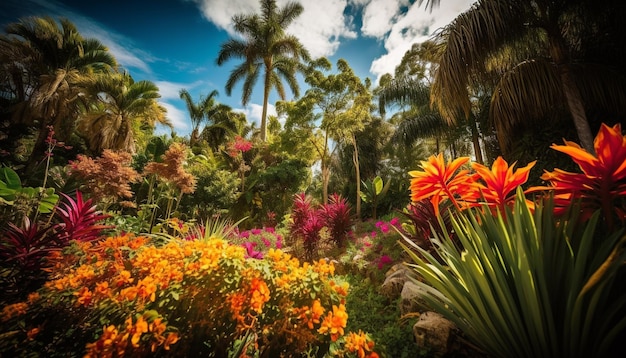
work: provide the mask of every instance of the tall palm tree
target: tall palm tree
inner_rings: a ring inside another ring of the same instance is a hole
[[[84,39],[73,24],[68,19],[60,19],[60,28],[56,21],[49,17],[30,17],[7,25],[5,31],[7,35],[0,36],[0,51],[4,65],[0,69],[9,73],[0,77],[11,82],[15,89],[13,101],[15,105],[12,109],[13,121],[31,126],[39,132],[27,165],[27,171],[33,170],[38,160],[43,157],[46,147],[45,140],[48,134],[47,126],[53,126],[57,137],[62,140],[72,132],[78,112],[77,102],[79,91],[76,83],[96,73],[110,73],[117,65],[115,59],[103,44],[94,39]]]
[[[495,80],[495,89],[491,104],[490,117],[495,124],[503,152],[510,142],[515,126],[529,120],[541,120],[561,107],[567,109],[573,121],[582,146],[589,152],[593,152],[593,136],[587,115],[596,111],[623,115],[626,111],[626,84],[622,60],[626,54],[623,30],[619,30],[625,14],[623,2],[608,0],[591,1],[580,0],[479,0],[471,9],[459,16],[435,37],[442,48],[433,85],[432,99],[447,120],[452,121],[459,112],[469,115],[471,108],[469,90],[478,83]]]
[[[79,124],[79,129],[86,138],[90,148],[95,153],[101,153],[104,149],[121,150],[135,153],[136,149],[135,138],[142,125],[152,127],[157,122],[172,127],[165,115],[165,109],[158,104],[157,100],[160,96],[158,87],[151,81],[135,81],[127,72],[111,75],[101,75],[92,80],[84,81],[85,91],[88,97],[88,107]]]
[[[226,92],[229,96],[236,83],[243,80],[242,105],[248,105],[254,86],[257,82],[261,71],[263,71],[263,105],[261,121],[261,140],[265,142],[267,135],[267,110],[270,92],[272,88],[276,89],[281,99],[286,99],[285,89],[280,78],[285,80],[295,95],[299,97],[299,88],[295,73],[303,71],[302,61],[309,61],[309,54],[296,37],[285,33],[285,29],[303,12],[303,8],[299,3],[291,2],[279,9],[275,0],[261,0],[261,14],[241,15],[235,15],[232,19],[236,31],[242,35],[243,39],[230,39],[222,44],[217,60],[217,64],[221,65],[232,58],[244,59],[243,63],[233,69],[226,84]]]
[[[211,117],[211,112],[214,112],[217,105],[215,99],[218,95],[218,91],[216,90],[211,91],[206,97],[201,96],[198,103],[194,102],[189,92],[185,89],[180,89],[180,98],[184,100],[192,122],[192,130],[189,143],[191,148],[197,142],[200,132],[200,125],[205,121]]]

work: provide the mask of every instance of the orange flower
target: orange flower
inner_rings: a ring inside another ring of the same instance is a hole
[[[347,323],[348,315],[345,310],[345,306],[341,303],[338,308],[336,305],[332,305],[333,311],[328,313],[318,330],[319,333],[323,334],[330,333],[331,339],[332,341],[336,341],[340,335],[344,335],[344,329]]]
[[[144,319],[142,315],[137,318],[137,322],[133,325],[131,330],[130,331],[132,335],[131,336],[131,343],[133,347],[138,348],[139,346],[139,341],[143,333],[149,332],[148,331],[148,324]],[[127,326],[128,324],[128,319],[127,321]]]
[[[251,308],[257,312],[257,313],[261,313],[263,305],[269,300],[270,296],[270,292],[268,287],[264,281],[260,279],[255,277],[251,283],[251,295],[250,304]]]
[[[41,331],[40,327],[35,327],[31,329],[27,332],[27,338],[30,342],[30,340],[34,340],[37,334]]]
[[[80,305],[84,305],[86,306],[90,304],[93,296],[92,292],[86,287],[82,287],[79,291],[74,293],[74,295],[78,296],[77,300],[77,304]]]
[[[528,180],[529,172],[536,162],[534,161],[525,166],[514,171],[515,162],[510,166],[502,157],[498,157],[494,162],[491,169],[479,163],[472,163],[472,167],[482,179],[486,185],[479,183],[474,184],[478,188],[484,199],[489,204],[503,208],[508,203],[515,199],[515,191],[517,187],[524,184]]]
[[[164,348],[165,350],[169,350],[170,349],[170,345],[175,344],[177,341],[178,343],[179,338],[178,334],[174,332],[168,334],[166,339],[164,343]]]
[[[350,332],[345,339],[345,347],[348,352],[353,353],[357,353],[357,358],[373,358],[378,356],[375,352],[371,352],[374,346],[374,342],[370,339],[368,335],[360,330],[358,333]]]
[[[583,199],[583,208],[585,215],[589,215],[598,208],[602,208],[611,227],[613,212],[617,212],[618,218],[622,221],[626,219],[626,214],[622,208],[616,207],[614,203],[617,198],[626,195],[626,137],[621,134],[621,125],[617,124],[612,127],[602,124],[599,132],[594,141],[594,148],[596,152],[596,156],[584,150],[576,143],[565,141],[565,145],[552,145],[551,148],[569,155],[579,166],[583,173],[573,173],[557,169],[552,172],[545,172],[541,179],[549,181],[555,193],[555,206],[560,207],[569,206],[572,200]]]
[[[461,157],[454,160],[447,166],[442,154],[438,155],[429,157],[428,161],[422,161],[421,164],[423,171],[410,171],[408,175],[412,176],[410,187],[411,193],[411,201],[417,202],[423,199],[430,198],[437,215],[439,215],[439,205],[443,200],[447,198],[458,208],[460,208],[459,200],[464,201],[471,201],[476,195],[473,185],[475,179],[475,175],[470,175],[468,170],[461,170],[456,173],[461,166],[469,161],[469,157]]]

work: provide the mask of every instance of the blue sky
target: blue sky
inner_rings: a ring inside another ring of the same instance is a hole
[[[241,103],[241,85],[237,85],[230,96],[226,95],[224,87],[231,69],[240,62],[232,60],[220,67],[215,62],[221,44],[237,34],[232,31],[230,20],[234,14],[259,13],[259,0],[124,0],[93,1],[79,0],[3,0],[0,5],[0,22],[2,26],[21,17],[49,15],[55,18],[65,17],[71,20],[85,37],[94,37],[104,43],[115,56],[120,64],[137,80],[151,80],[159,86],[161,95],[160,103],[165,107],[178,135],[188,135],[191,124],[184,103],[179,97],[179,89],[186,88],[196,100],[214,90],[219,90],[217,100],[247,114],[248,121],[259,122],[262,103],[262,92],[259,88],[254,91],[251,102],[245,108]],[[392,72],[413,43],[425,41],[435,31],[448,23],[460,13],[468,9],[475,0],[443,0],[439,8],[431,12],[411,0],[301,0],[304,10],[303,14],[288,28],[288,32],[297,36],[314,57],[327,56],[334,64],[338,58],[344,58],[361,78],[370,77],[375,83],[382,74]],[[273,92],[270,101],[270,114],[275,114],[273,104],[278,98]],[[288,0],[278,0],[279,7]],[[303,82],[301,92],[307,89]]]

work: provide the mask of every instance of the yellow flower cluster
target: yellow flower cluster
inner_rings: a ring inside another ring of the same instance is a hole
[[[262,260],[246,260],[244,248],[221,239],[191,240],[173,239],[160,246],[152,244],[149,238],[124,235],[97,242],[76,244],[63,254],[52,257],[51,278],[39,292],[46,299],[36,299],[34,305],[26,303],[5,307],[2,312],[3,322],[19,315],[27,315],[33,305],[38,310],[91,317],[91,322],[80,323],[86,337],[99,337],[84,344],[88,356],[121,356],[125,354],[141,355],[157,350],[168,350],[171,344],[177,343],[176,352],[188,352],[192,355],[203,354],[193,342],[205,342],[206,350],[229,349],[251,331],[255,333],[253,347],[265,352],[304,351],[311,345],[319,345],[343,336],[348,316],[344,306],[349,284],[334,276],[334,264],[326,260],[304,263],[281,250],[271,249]],[[49,325],[31,335],[36,338],[54,334]],[[74,319],[83,322],[81,316]],[[39,327],[36,321],[32,327]]]

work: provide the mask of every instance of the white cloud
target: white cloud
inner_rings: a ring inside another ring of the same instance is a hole
[[[252,103],[243,108],[232,109],[236,112],[240,112],[245,114],[248,122],[252,123],[256,123],[258,129],[260,126],[262,114],[262,104],[256,104]],[[268,117],[271,116],[277,116],[277,114],[275,106],[271,104],[268,104],[268,108],[267,113]]]
[[[189,133],[191,129],[189,117],[186,111],[182,110],[171,104],[167,102],[163,101],[159,101],[159,104],[164,107],[167,111],[166,117],[169,119],[178,135],[184,135]]]
[[[361,30],[363,35],[380,38],[389,32],[391,24],[393,24],[400,13],[401,7],[409,4],[408,0],[372,0],[364,8],[362,16],[363,22]]]
[[[351,19],[344,16],[344,12],[349,0],[317,0],[313,1],[300,1],[304,8],[303,14],[296,19],[286,31],[298,37],[303,45],[308,49],[313,58],[324,56],[329,56],[335,53],[340,43],[340,38],[356,38],[356,33],[351,28]],[[260,13],[260,5],[258,0],[194,0],[198,5],[206,18],[220,28],[225,29],[232,37],[237,35],[232,26],[231,20],[233,15],[240,14]],[[277,5],[282,8],[289,0],[278,0]]]
[[[373,61],[370,70],[374,74],[379,78],[386,73],[393,73],[396,67],[401,61],[403,55],[415,43],[423,42],[429,38],[438,30],[448,24],[457,16],[471,7],[475,0],[450,0],[443,2],[431,12],[425,6],[425,1],[420,7],[416,2],[410,6],[407,12],[398,16],[401,0],[393,1],[394,9],[385,10],[389,13],[394,12],[393,22],[389,22],[386,32],[380,16],[363,17],[363,29],[367,29],[368,33],[383,40],[386,53]],[[370,6],[380,12],[380,2],[391,3],[384,0],[374,0],[365,6],[364,14],[369,12]],[[384,18],[389,18],[388,13]]]

